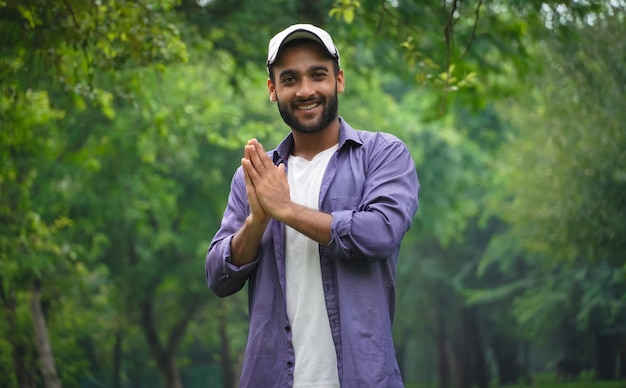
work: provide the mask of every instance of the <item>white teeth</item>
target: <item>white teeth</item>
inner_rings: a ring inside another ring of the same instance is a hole
[[[311,104],[302,106],[298,106],[297,109],[300,110],[306,110],[311,109],[317,106],[317,104],[313,103],[315,104]]]

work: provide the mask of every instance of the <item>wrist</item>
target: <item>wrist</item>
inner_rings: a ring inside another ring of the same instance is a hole
[[[264,230],[267,225],[269,222],[270,218],[269,216],[263,217],[259,217],[259,216],[252,213],[246,218],[246,222],[247,226],[253,230],[257,229],[258,230]]]
[[[290,201],[282,204],[276,207],[276,210],[272,214],[272,218],[284,223],[289,224],[289,221],[293,219],[294,216],[298,214],[299,210],[301,211],[300,207],[295,202]]]

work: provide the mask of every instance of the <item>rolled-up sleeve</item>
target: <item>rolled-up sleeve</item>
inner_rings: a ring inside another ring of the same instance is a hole
[[[237,292],[242,289],[250,275],[258,264],[259,256],[252,262],[239,267],[231,263],[231,241],[234,235],[242,226],[249,212],[247,204],[245,185],[240,167],[234,175],[231,184],[231,188],[221,225],[210,245],[205,260],[205,276],[208,285],[213,292],[220,297],[228,296]]]
[[[401,241],[411,224],[418,207],[419,184],[414,162],[407,147],[398,139],[389,135],[378,135],[375,141],[363,145],[363,149],[352,149],[343,156],[348,159],[348,163],[337,163],[341,166],[350,166],[337,171],[334,181],[340,184],[355,180],[344,174],[364,174],[365,178],[359,198],[355,198],[353,205],[347,203],[344,209],[334,208],[331,212],[333,218],[331,228],[331,241],[328,247],[341,257],[348,258],[362,258],[370,261],[383,260],[393,256],[399,248]],[[329,196],[333,195],[332,185],[328,192]]]

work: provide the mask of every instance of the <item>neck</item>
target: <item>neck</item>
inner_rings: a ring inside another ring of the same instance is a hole
[[[330,125],[321,131],[316,133],[303,133],[292,130],[294,142],[292,153],[295,156],[301,157],[310,160],[319,153],[337,144],[339,140],[339,136],[340,122],[338,116]]]

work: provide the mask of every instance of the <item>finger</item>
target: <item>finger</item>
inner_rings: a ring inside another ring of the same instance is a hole
[[[267,169],[274,167],[274,164],[270,157],[267,155],[267,151],[264,148],[262,144],[257,141],[256,141],[251,144],[253,146],[259,158],[259,161],[264,164],[263,165],[264,168]]]
[[[259,152],[265,154],[266,152],[263,146],[257,139],[253,139],[252,146],[253,144],[258,151]]]
[[[242,168],[244,175],[244,177],[246,184],[252,184],[251,179],[248,171],[248,167],[245,165],[250,162],[245,158],[242,158],[241,161]]]
[[[248,146],[256,146],[256,145],[260,144],[259,141],[255,138],[251,138],[253,139],[249,139],[247,143]]]
[[[256,169],[251,160],[244,158],[242,160],[242,166],[244,170],[245,177],[249,178],[251,182],[251,184],[253,184],[259,180],[260,176]]]
[[[251,156],[250,153],[250,149],[251,151],[250,145],[246,145],[245,147],[244,145],[244,158],[248,160],[250,160]]]
[[[266,167],[264,157],[267,158],[266,154],[259,153],[259,152],[255,145],[247,145],[247,151],[249,155],[248,159],[251,163],[253,168],[260,174],[264,172]]]
[[[253,139],[249,139],[244,147],[244,157],[248,159],[250,159],[250,152],[252,146],[253,148],[255,144],[258,144],[258,140],[255,138],[251,138]]]

